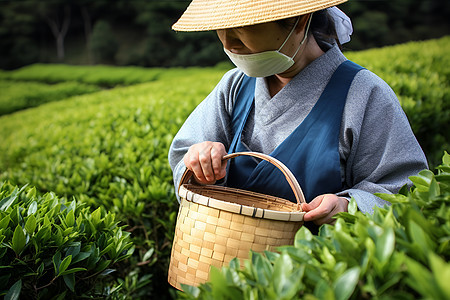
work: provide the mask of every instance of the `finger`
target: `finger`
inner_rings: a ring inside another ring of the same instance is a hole
[[[198,152],[194,151],[188,151],[184,157],[184,162],[187,168],[193,172],[194,174],[195,180],[200,183],[206,183],[206,179],[203,174],[203,171],[200,165],[198,157]]]
[[[304,219],[311,221],[314,221],[315,224],[320,225],[327,223],[329,224],[333,224],[337,221],[334,217],[337,213],[341,212],[346,211],[346,204],[347,200],[343,198],[340,198],[334,195],[325,195],[324,199],[321,204],[318,208],[308,213],[309,215],[305,214]]]
[[[213,164],[214,162],[215,164],[214,169],[216,180],[223,178],[226,174],[226,171],[227,161],[223,161],[223,157],[227,154],[225,147],[222,143],[216,142],[218,143],[213,143],[212,154],[211,152]]]
[[[307,212],[315,209],[320,206],[325,195],[320,195],[313,199],[311,202],[307,203],[302,203],[302,209]]]
[[[338,212],[337,210],[333,210],[331,213],[326,215],[326,216],[319,218],[318,218],[312,221],[317,225],[330,224],[332,225],[336,223],[336,219],[334,217]]]
[[[211,159],[213,171],[215,180],[218,180],[226,176],[226,162],[222,162],[223,155],[222,152],[214,147],[212,147],[211,152]]]
[[[331,198],[326,195],[322,195],[317,197],[312,201],[310,202],[310,206],[314,206],[316,207],[308,211],[307,212],[304,216],[304,220],[307,221],[315,221],[323,219],[327,217],[332,211],[335,207],[336,203],[335,202],[330,200],[330,199]]]
[[[213,146],[209,145],[203,149],[199,152],[199,160],[203,175],[207,183],[213,183],[215,180],[214,172],[212,166],[211,153],[211,149],[212,147]]]

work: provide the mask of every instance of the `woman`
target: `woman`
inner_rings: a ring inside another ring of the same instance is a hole
[[[408,177],[427,167],[426,160],[394,93],[388,85],[373,73],[347,60],[340,50],[340,44],[348,41],[352,30],[350,19],[334,6],[347,0],[306,1],[302,0],[277,1],[271,0],[194,0],[173,28],[182,31],[215,30],[227,54],[237,67],[226,74],[212,92],[191,114],[174,139],[169,152],[169,161],[173,170],[176,189],[185,168],[192,170],[196,181],[201,184],[212,184],[218,181],[225,185],[274,195],[294,201],[293,193],[280,172],[274,172],[275,168],[265,161],[260,162],[250,157],[239,157],[226,164],[221,159],[227,152],[250,151],[266,153],[279,159],[294,173],[304,192],[308,203],[302,205],[305,221],[316,224],[333,223],[334,214],[347,211],[349,197],[354,197],[361,212],[371,212],[373,207],[388,204],[372,193],[395,193],[408,182]]]

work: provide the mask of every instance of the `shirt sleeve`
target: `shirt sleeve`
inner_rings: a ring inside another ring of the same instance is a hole
[[[350,88],[341,128],[341,139],[342,149],[341,158],[344,174],[345,190],[338,194],[354,197],[361,211],[371,213],[375,205],[381,207],[389,203],[373,195],[375,193],[397,193],[404,184],[411,184],[408,177],[416,174],[420,171],[427,168],[426,158],[418,142],[413,133],[407,118],[393,90],[381,79],[369,71],[363,70],[356,77]]]
[[[179,201],[178,188],[181,177],[186,168],[184,164],[183,158],[189,147],[197,143],[207,141],[222,142],[227,150],[231,140],[230,119],[230,115],[236,88],[242,78],[241,74],[235,70],[227,72],[215,88],[194,110],[186,120],[174,138],[170,147],[168,156],[173,175],[175,190]]]

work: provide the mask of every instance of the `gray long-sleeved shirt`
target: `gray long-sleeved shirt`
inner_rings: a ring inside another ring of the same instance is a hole
[[[364,212],[372,212],[375,205],[382,206],[388,203],[372,194],[374,193],[396,193],[404,185],[409,183],[408,176],[415,175],[421,170],[427,168],[426,158],[413,133],[395,94],[385,82],[373,73],[364,69],[357,74],[350,87],[344,109],[339,138],[339,149],[343,190],[337,195],[354,197],[360,210]],[[249,150],[269,154],[305,119],[320,96],[336,68],[346,59],[337,46],[335,46],[311,63],[299,73],[280,91],[273,98],[269,94],[268,87],[264,78],[257,78],[255,90],[255,107],[249,116],[243,132],[242,140]],[[169,160],[173,173],[176,191],[185,168],[183,157],[191,145],[205,141],[222,142],[228,150],[232,137],[230,120],[236,95],[244,73],[235,68],[225,74],[220,82],[204,101],[200,103],[188,118],[173,140],[169,153]]]

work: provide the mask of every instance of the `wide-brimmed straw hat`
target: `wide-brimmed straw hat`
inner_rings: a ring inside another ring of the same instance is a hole
[[[178,21],[174,24],[172,28],[177,31],[204,31],[221,29],[238,27],[252,25],[279,20],[306,14],[337,5],[347,1],[348,0],[193,0]]]

